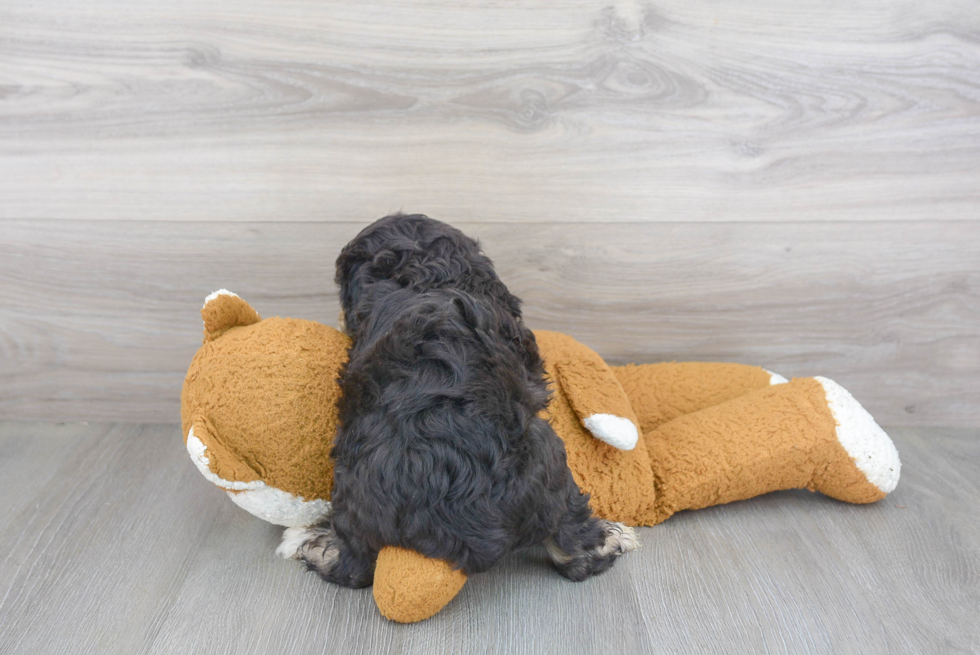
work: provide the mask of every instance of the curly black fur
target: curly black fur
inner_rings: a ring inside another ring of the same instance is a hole
[[[564,445],[547,422],[538,416],[550,397],[533,333],[523,324],[519,300],[506,289],[477,243],[452,227],[421,215],[385,217],[364,230],[343,250],[336,264],[347,328],[353,340],[349,361],[341,376],[340,427],[333,452],[335,463],[332,517],[313,531],[301,557],[328,580],[352,587],[370,585],[378,550],[387,545],[407,547],[432,558],[446,560],[468,573],[483,572],[512,550],[545,542],[559,571],[576,581],[608,568],[628,545],[616,540],[618,525],[595,518],[567,466]]]
[[[490,259],[483,254],[477,241],[448,225],[421,215],[396,214],[381,219],[366,228],[344,247],[337,260],[335,281],[340,287],[340,299],[348,332],[354,337],[361,322],[372,310],[372,301],[364,296],[380,282],[386,282],[417,292],[448,288],[470,293],[491,302],[520,322],[521,317],[520,302],[498,278]]]

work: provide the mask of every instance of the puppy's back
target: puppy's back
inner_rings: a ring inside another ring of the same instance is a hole
[[[351,523],[337,528],[354,532],[374,546],[401,545],[430,556],[449,560],[470,571],[483,570],[516,545],[515,540],[540,538],[522,527],[550,486],[560,486],[548,471],[564,469],[564,452],[548,424],[536,416],[547,403],[547,391],[531,333],[508,310],[483,297],[450,288],[416,293],[408,289],[389,289],[374,300],[342,378],[341,427],[334,452],[336,463],[334,500],[338,515]]]

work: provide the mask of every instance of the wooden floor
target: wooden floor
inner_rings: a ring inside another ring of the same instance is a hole
[[[606,574],[578,585],[565,581],[548,567],[544,551],[532,550],[512,557],[493,571],[472,578],[458,598],[432,620],[407,627],[391,623],[379,616],[369,592],[335,588],[272,554],[280,530],[246,514],[203,479],[187,459],[176,425],[6,423],[0,430],[0,653],[383,653],[720,653],[724,652],[821,653],[976,653],[980,647],[980,430],[908,428],[891,430],[903,460],[902,481],[893,495],[873,506],[849,506],[803,491],[783,492],[726,506],[677,515],[658,527],[641,530],[643,547]]]

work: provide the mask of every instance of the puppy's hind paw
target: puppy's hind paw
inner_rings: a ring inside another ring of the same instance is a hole
[[[302,560],[306,565],[308,569],[315,571],[323,577],[327,577],[333,569],[339,558],[341,545],[339,538],[330,525],[321,525],[302,528],[290,528],[285,531],[281,543],[275,552],[281,557]]]
[[[307,527],[292,527],[287,529],[283,532],[281,544],[276,549],[275,554],[280,557],[286,559],[301,559],[302,557],[300,550],[303,545],[312,538]]]
[[[641,545],[634,529],[621,523],[615,522],[606,522],[605,529],[605,541],[597,550],[598,555],[602,557],[609,555],[614,555],[618,556],[637,549]]]
[[[633,529],[620,523],[604,520],[597,521],[602,529],[602,541],[596,545],[567,552],[558,546],[554,538],[548,539],[545,543],[546,548],[560,574],[573,581],[580,581],[592,575],[596,575],[610,568],[618,557],[639,547],[639,541]]]

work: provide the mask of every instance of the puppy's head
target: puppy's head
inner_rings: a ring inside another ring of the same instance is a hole
[[[411,215],[395,214],[381,219],[366,228],[345,246],[337,260],[335,281],[340,287],[340,300],[348,334],[355,334],[369,310],[368,298],[377,299],[380,293],[401,289],[409,289],[416,292],[444,288],[454,288],[486,296],[498,302],[514,316],[520,316],[520,301],[510,293],[497,277],[491,261],[481,252],[479,243],[455,228],[420,214]]]

